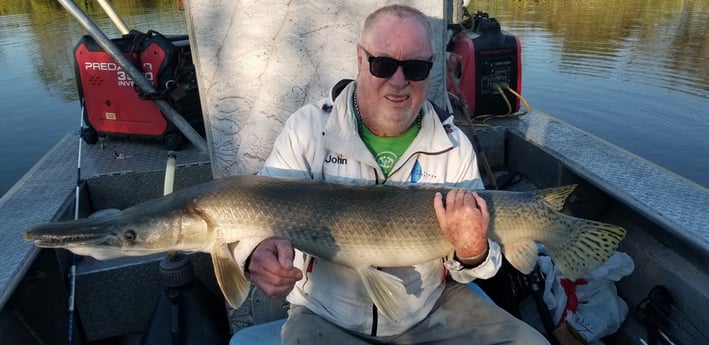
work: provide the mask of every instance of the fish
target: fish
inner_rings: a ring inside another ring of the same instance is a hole
[[[315,257],[348,266],[359,274],[373,302],[384,316],[396,321],[403,317],[396,306],[401,304],[407,292],[400,278],[376,268],[409,266],[447,256],[453,249],[439,228],[433,206],[435,192],[447,193],[451,188],[439,187],[376,185],[351,185],[309,180],[253,175],[237,175],[199,184],[125,209],[112,215],[42,224],[29,228],[23,237],[40,247],[65,249],[101,260],[124,256],[140,256],[169,251],[204,252],[211,254],[217,282],[227,302],[236,309],[249,294],[250,284],[229,250],[228,244],[254,238],[278,237],[288,239],[294,247]],[[571,279],[579,278],[600,266],[614,253],[626,232],[622,227],[570,216],[561,212],[567,198],[575,190],[575,185],[524,192],[485,190],[476,191],[487,203],[490,216],[488,237],[501,245],[503,255],[520,272],[527,274],[535,268],[540,242],[544,246],[562,274]]]

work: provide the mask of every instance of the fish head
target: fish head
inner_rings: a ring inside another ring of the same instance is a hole
[[[109,216],[43,224],[31,228],[25,232],[24,237],[39,247],[67,249],[79,255],[91,256],[100,260],[126,256],[140,256],[173,250],[196,251],[204,250],[211,241],[208,223],[197,213],[181,208],[164,212],[156,212],[151,208],[133,207]]]

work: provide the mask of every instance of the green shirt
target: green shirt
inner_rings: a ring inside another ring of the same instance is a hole
[[[365,144],[374,157],[376,161],[383,171],[386,177],[389,176],[396,163],[413,141],[419,131],[418,126],[414,125],[403,134],[397,137],[381,137],[374,134],[365,126],[363,126],[362,134],[362,138]]]

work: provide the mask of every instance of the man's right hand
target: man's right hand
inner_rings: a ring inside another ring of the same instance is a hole
[[[270,238],[261,242],[253,251],[248,262],[247,272],[249,272],[247,276],[252,283],[262,290],[264,294],[272,298],[278,298],[285,297],[293,288],[295,283],[299,280],[303,278],[303,273],[297,268],[293,266],[294,254],[294,250],[290,242],[286,239],[274,238]]]

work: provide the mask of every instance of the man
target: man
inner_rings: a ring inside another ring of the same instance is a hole
[[[504,343],[547,344],[546,340],[536,331],[479,295],[475,294],[464,284],[478,278],[491,278],[501,266],[500,246],[487,238],[489,214],[484,200],[469,190],[483,188],[472,145],[449,118],[442,122],[426,98],[429,74],[435,54],[430,24],[422,12],[406,6],[392,5],[377,10],[366,19],[360,42],[357,46],[358,75],[355,82],[333,88],[330,99],[305,106],[290,116],[260,174],[363,184],[434,184],[461,187],[443,196],[439,193],[431,198],[440,227],[455,249],[448,257],[408,267],[381,268],[402,279],[409,293],[407,303],[400,306],[405,318],[392,321],[378,312],[357,274],[349,268],[314,258],[294,249],[287,240],[275,238],[240,243],[233,250],[235,259],[241,264],[251,281],[270,297],[287,297],[291,307],[281,337],[284,344],[373,343],[481,344]]]

